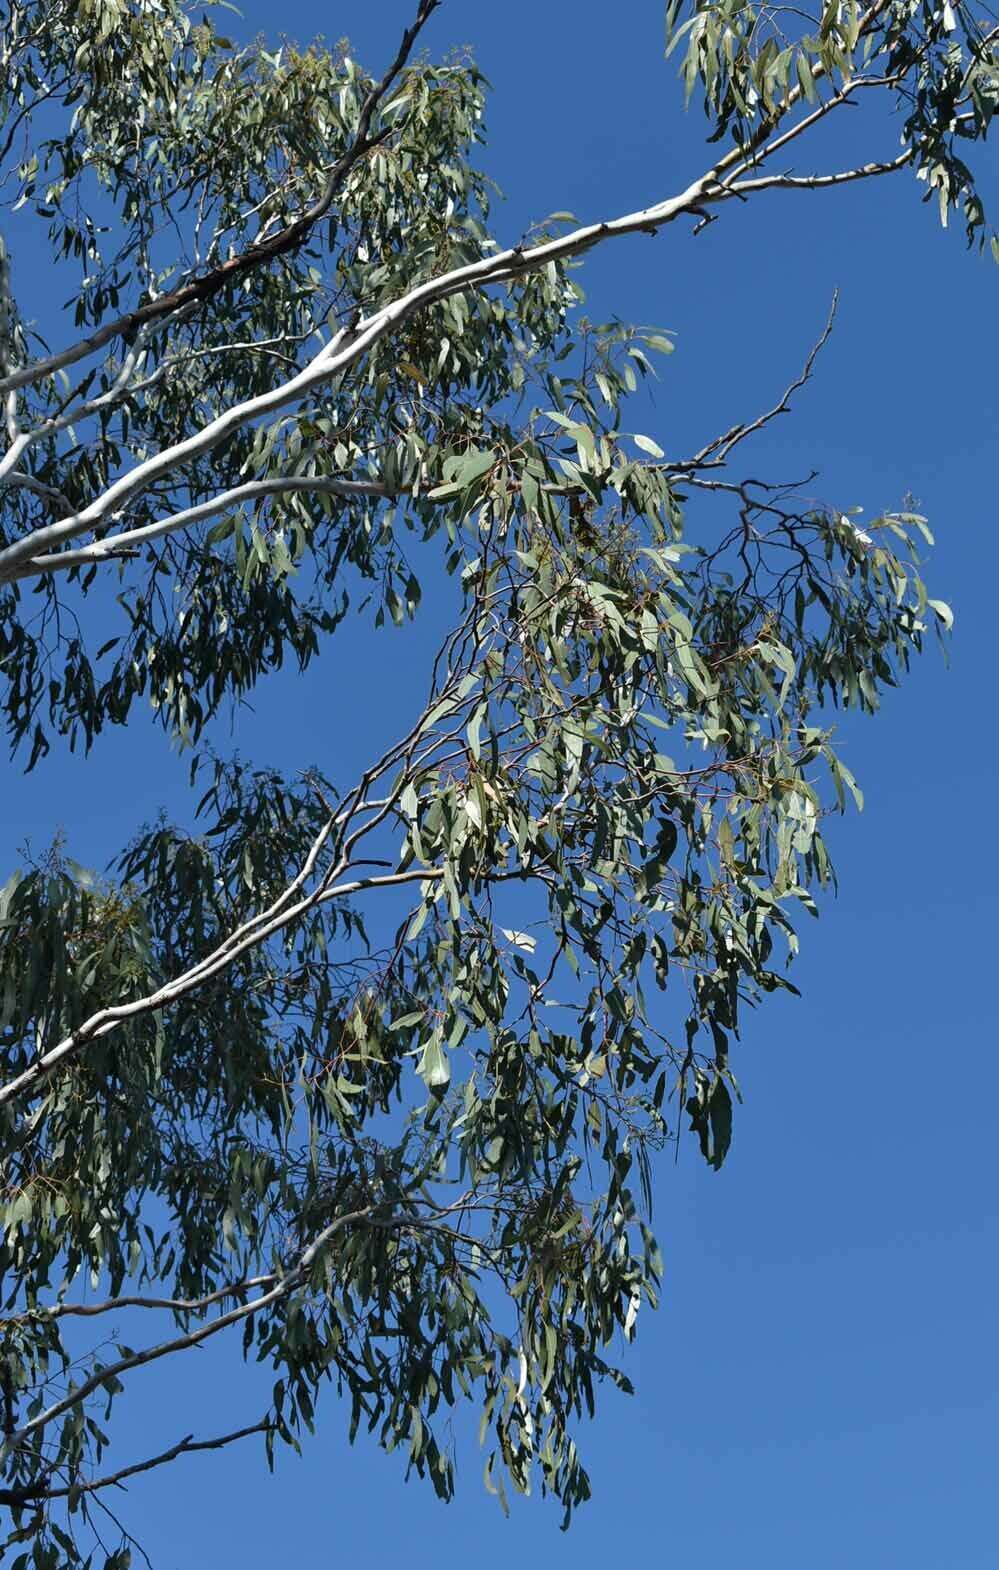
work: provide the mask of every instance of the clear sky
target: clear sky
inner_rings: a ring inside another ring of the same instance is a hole
[[[279,1564],[502,1568],[537,1554],[553,1567],[696,1562],[702,1570],[983,1570],[996,1564],[997,1354],[996,966],[996,668],[999,271],[941,230],[908,175],[823,195],[779,193],[725,214],[695,240],[679,231],[621,241],[587,261],[588,310],[675,329],[678,349],[636,425],[676,452],[757,411],[793,377],[840,289],[839,326],[797,411],[757,448],[756,470],[789,477],[820,468],[822,495],[875,513],[912,491],[937,533],[930,589],[953,604],[958,620],[949,671],[932,650],[877,720],[849,722],[847,759],[866,790],[867,808],[832,830],[842,893],[807,930],[796,976],[804,1000],[773,999],[750,1023],[735,1064],[746,1098],[723,1173],[707,1171],[690,1145],[658,1170],[656,1222],[667,1264],[663,1308],[645,1318],[628,1364],[639,1392],[631,1401],[605,1393],[599,1422],[583,1435],[597,1495],[563,1538],[554,1507],[518,1501],[508,1522],[484,1490],[474,1443],[459,1456],[459,1499],[447,1508],[368,1442],[346,1446],[346,1415],[329,1396],[302,1461],[285,1453],[274,1481],[253,1449],[180,1462],[115,1505],[162,1570]],[[447,0],[425,35],[433,53],[469,42],[495,88],[485,165],[508,194],[494,216],[501,238],[557,208],[591,219],[647,204],[681,187],[706,164],[700,111],[683,114],[674,65],[662,61],[662,0]],[[330,770],[364,756],[400,707],[426,635],[418,628],[335,641],[307,679],[277,678],[240,720],[236,741],[249,756],[293,768],[313,760]],[[62,822],[77,860],[101,863],[135,822],[181,800],[185,767],[153,730],[105,739],[89,761],[52,757],[26,782],[8,768],[8,862],[27,833],[39,844]],[[231,34],[350,35],[358,59],[376,72],[393,52],[413,0],[342,0],[334,14],[317,0],[245,0]],[[203,1352],[167,1374],[137,1372],[121,1413],[139,1449],[149,1400],[175,1418],[176,1436],[241,1420],[239,1357]],[[895,152],[890,134],[868,157]]]

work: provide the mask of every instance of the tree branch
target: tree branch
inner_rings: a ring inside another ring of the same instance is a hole
[[[324,1247],[345,1227],[363,1219],[376,1207],[370,1206],[339,1217],[321,1232],[303,1253],[293,1270],[267,1291],[247,1303],[239,1305],[195,1330],[123,1357],[97,1371],[63,1397],[5,1437],[4,1448],[9,1451],[18,1447],[24,1440],[79,1404],[108,1380],[175,1352],[190,1349],[250,1315],[275,1305],[299,1284]]]
[[[801,88],[793,89],[778,112],[762,125],[749,148],[734,149],[680,193],[642,210],[577,228],[570,234],[531,246],[518,245],[425,281],[349,330],[340,330],[301,371],[268,392],[249,399],[219,415],[195,434],[151,456],[115,481],[100,497],[74,515],[39,530],[0,551],[0,582],[31,575],[33,570],[53,571],[53,563],[46,559],[55,548],[120,517],[128,502],[154,481],[212,450],[243,426],[301,400],[315,388],[347,371],[378,343],[424,307],[470,289],[480,289],[517,279],[551,262],[574,258],[611,238],[638,233],[653,233],[684,215],[702,216],[705,207],[792,179],[787,175],[740,182],[719,177],[763,162],[809,128],[820,114],[846,101],[848,93],[863,84],[853,83],[769,144],[766,139],[801,97]],[[883,9],[888,0],[880,0],[861,21],[862,32]],[[45,561],[38,570],[25,565],[38,557]],[[816,177],[832,184],[843,183],[842,177]]]
[[[45,483],[36,477],[18,470],[14,470],[3,477],[2,484],[28,491],[45,501],[59,508],[65,515],[73,512],[72,504],[62,491]]]
[[[198,1299],[153,1298],[133,1295],[115,1297],[91,1304],[62,1303],[31,1313],[16,1315],[0,1321],[0,1325],[34,1319],[48,1320],[66,1317],[93,1317],[131,1307],[152,1310],[168,1310],[178,1313],[193,1313],[204,1309],[228,1297],[238,1295],[262,1286],[270,1285],[276,1278],[273,1273],[230,1283]]]
[[[320,1232],[303,1252],[294,1268],[267,1291],[248,1302],[237,1306],[197,1329],[122,1357],[95,1372],[76,1387],[20,1427],[4,1437],[3,1449],[9,1454],[26,1440],[78,1405],[107,1381],[172,1354],[198,1346],[225,1329],[253,1315],[273,1307],[303,1282],[327,1246],[345,1228],[376,1216],[385,1204],[373,1204],[338,1217]],[[377,1224],[382,1227],[402,1227],[422,1223],[422,1218],[407,1214],[379,1218]]]
[[[791,397],[809,382],[817,359],[832,333],[838,306],[838,290],[833,297],[825,327],[809,352],[801,372],[785,389],[777,403],[749,423],[738,423],[700,449],[688,463],[675,466],[680,474],[709,466],[722,466],[733,448],[780,416],[789,412]]]
[[[245,483],[204,502],[147,525],[113,535],[77,550],[33,557],[12,573],[8,581],[63,570],[116,557],[125,552],[135,555],[142,546],[245,503],[283,494],[330,494],[345,497],[370,497],[390,499],[400,493],[379,482],[316,476],[291,476]]]
[[[206,303],[223,289],[254,270],[300,247],[328,211],[358,162],[389,133],[370,134],[371,121],[380,102],[404,68],[418,36],[442,0],[419,0],[416,18],[403,35],[396,57],[380,81],[373,86],[361,108],[354,140],[331,170],[322,194],[315,203],[279,233],[219,265],[210,272],[106,324],[94,334],[63,351],[0,377],[0,395],[34,383],[96,352],[118,337],[130,336],[142,327],[161,321],[186,308]]]
[[[182,1455],[200,1451],[217,1450],[251,1435],[269,1431],[274,1425],[266,1420],[208,1440],[197,1440],[190,1434],[170,1448],[144,1461],[131,1464],[101,1478],[51,1488],[44,1482],[0,1489],[0,1504],[17,1507],[24,1504],[92,1493],[108,1487],[119,1486],[127,1479],[163,1465]]]
[[[832,109],[847,101],[849,95],[860,83],[851,81],[771,144],[766,140],[805,96],[803,87],[799,84],[792,88],[774,112],[764,118],[746,146],[737,145],[721,158],[714,168],[715,178],[765,161],[782,146],[804,132]],[[874,0],[858,21],[857,42],[866,37],[883,15],[891,9],[892,0]],[[821,60],[811,64],[812,83],[824,80],[829,74]]]
[[[795,176],[790,174],[774,175],[736,182],[728,187],[735,194],[744,194],[769,189],[801,189],[812,190],[830,187],[900,171],[912,161],[914,154],[913,149],[907,148],[893,160],[877,163],[869,163],[852,169],[824,175]]]
[[[124,1021],[139,1018],[173,1004],[223,970],[251,948],[260,945],[311,910],[334,899],[370,889],[436,879],[443,875],[437,868],[413,868],[391,874],[337,882],[355,863],[351,856],[357,841],[382,822],[402,793],[407,775],[404,770],[390,795],[371,818],[348,836],[345,831],[354,815],[364,809],[367,793],[374,779],[412,754],[427,732],[428,720],[443,701],[456,698],[458,673],[449,671],[444,687],[435,694],[403,740],[392,745],[364,775],[339,814],[331,814],[314,839],[298,873],[275,900],[236,929],[199,962],[145,996],[98,1010],[75,1030],[0,1089],[0,1105],[30,1090],[91,1041],[110,1033]],[[343,839],[333,863],[309,892],[302,893],[316,869],[324,849],[338,831]],[[425,758],[420,757],[415,768],[424,766]]]

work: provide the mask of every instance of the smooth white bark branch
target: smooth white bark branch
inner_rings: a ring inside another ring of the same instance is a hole
[[[609,238],[657,230],[707,199],[718,200],[728,195],[723,186],[709,199],[704,192],[712,177],[703,176],[677,196],[634,213],[584,226],[568,235],[530,247],[517,246],[425,281],[350,331],[340,331],[303,370],[268,392],[245,400],[221,414],[196,433],[131,468],[91,504],[74,515],[42,529],[0,552],[0,579],[10,579],[13,569],[28,559],[93,530],[119,515],[129,500],[152,483],[212,450],[242,426],[276,413],[355,365],[368,351],[421,308],[472,288],[479,289],[524,275],[549,263],[574,257]]]
[[[94,1303],[58,1303],[52,1307],[14,1317],[15,1322],[32,1319],[47,1320],[68,1317],[94,1317],[132,1307],[151,1310],[168,1310],[178,1313],[191,1313],[198,1312],[228,1297],[239,1296],[254,1289],[271,1285],[276,1278],[273,1273],[232,1282],[198,1299],[157,1298],[134,1295],[125,1295],[111,1298]]]
[[[684,214],[698,215],[705,205],[769,188],[818,188],[902,169],[912,156],[908,150],[891,163],[871,165],[829,176],[765,176],[754,180],[720,183],[712,170],[675,197],[635,213],[586,226],[558,239],[533,247],[516,247],[427,281],[361,324],[351,334],[340,333],[301,371],[273,390],[234,406],[192,436],[135,466],[85,509],[38,530],[0,552],[0,582],[108,558],[257,497],[292,490],[326,490],[334,494],[386,497],[389,489],[375,481],[300,477],[248,483],[162,520],[108,537],[72,553],[57,553],[55,548],[120,516],[127,503],[150,484],[210,451],[243,425],[275,413],[356,364],[366,352],[422,307],[473,287],[483,288],[523,276],[549,262],[577,256],[607,239],[642,232],[652,233]]]
[[[251,482],[221,493],[202,503],[133,530],[125,530],[77,550],[31,557],[8,577],[12,579],[34,576],[109,559],[138,551],[142,546],[235,507],[271,496],[286,494],[330,494],[347,498],[364,497],[383,499],[399,494],[380,482],[317,476],[292,476]]]
[[[143,997],[100,1009],[15,1078],[0,1087],[0,1105],[13,1100],[40,1084],[52,1071],[83,1050],[88,1042],[109,1034],[122,1023],[173,1004],[229,966],[245,952],[265,942],[316,907],[356,893],[420,882],[431,883],[443,876],[442,869],[422,866],[391,873],[336,881],[351,869],[353,851],[359,840],[378,826],[401,796],[406,778],[426,766],[425,757],[417,759],[376,813],[346,838],[334,863],[308,893],[301,893],[317,868],[321,854],[336,830],[341,829],[366,806],[366,793],[373,780],[411,753],[426,731],[428,715],[443,702],[459,703],[455,691],[453,678],[426,708],[404,739],[389,749],[363,777],[347,808],[327,819],[306,855],[300,871],[274,901],[230,934],[205,958]]]
[[[14,488],[25,489],[42,499],[59,507],[66,513],[72,512],[72,505],[64,494],[56,488],[29,474],[15,470],[6,476],[5,483]]]
[[[830,177],[767,176],[739,183],[735,176],[802,133],[820,111],[816,111],[767,145],[766,139],[801,96],[801,89],[792,90],[777,116],[759,130],[755,147],[734,149],[676,196],[635,212],[581,227],[567,235],[532,246],[516,246],[425,281],[351,330],[339,332],[301,371],[267,393],[242,401],[193,435],[136,465],[82,511],[49,525],[0,552],[0,581],[68,564],[55,548],[119,517],[131,499],[150,484],[210,451],[241,426],[268,416],[347,370],[406,319],[427,305],[470,289],[480,289],[525,275],[551,262],[570,259],[613,237],[657,231],[683,214],[702,215],[704,206],[770,186],[861,179],[863,170]],[[348,838],[346,851],[312,891],[302,894],[339,819],[332,815],[317,837],[299,873],[275,901],[231,934],[205,959],[143,998],[104,1008],[0,1090],[0,1105],[31,1089],[71,1055],[126,1020],[166,1007],[210,979],[249,949],[264,942],[318,904],[364,890],[441,877],[440,869],[415,868],[385,876],[335,882],[349,870],[352,845],[390,810],[396,793],[382,812]],[[288,490],[324,488],[323,482],[304,477],[278,482],[252,482],[161,521],[96,542],[73,555],[77,559],[95,560],[165,534],[247,500]],[[414,731],[363,778],[357,803],[390,759],[400,759],[425,724],[425,713]],[[373,482],[326,481],[326,485],[342,494],[381,494]],[[887,0],[879,0],[861,22],[862,31],[883,10]],[[910,155],[906,152],[890,167],[901,167]],[[846,89],[833,96],[845,102]]]
[[[759,189],[796,182],[789,176],[737,183],[734,177],[763,163],[847,98],[865,79],[844,86],[779,137],[772,133],[804,96],[800,85],[789,91],[778,112],[761,125],[748,148],[734,147],[681,193],[638,211],[583,226],[567,235],[531,246],[515,246],[425,281],[351,330],[339,332],[302,370],[268,392],[241,402],[206,424],[200,431],[135,465],[80,512],[36,531],[0,552],[0,582],[55,569],[50,557],[60,546],[118,520],[130,501],[149,485],[211,451],[240,428],[301,400],[311,391],[345,372],[419,309],[469,289],[482,289],[527,275],[550,262],[572,259],[610,238],[643,232],[653,233],[684,214],[703,216],[704,207]],[[865,170],[834,177],[799,178],[796,183],[814,187],[864,177]],[[860,20],[859,32],[862,36],[885,9],[888,0],[877,0]],[[85,561],[115,555],[115,542],[99,541]],[[0,468],[11,467],[32,436],[20,436]],[[184,524],[165,520],[147,526],[152,539]],[[128,534],[141,535],[142,530],[124,531],[117,540],[117,550],[129,548]],[[189,509],[188,523],[210,514]],[[887,172],[887,166],[868,166],[866,173]],[[821,80],[825,71],[817,65],[812,78]],[[419,7],[423,22],[433,6]],[[212,501],[203,506],[220,511]]]
[[[813,190],[832,187],[899,171],[912,161],[913,153],[912,148],[906,148],[896,159],[884,162],[870,163],[851,169],[832,173],[797,176],[789,173],[737,181],[729,187],[735,194],[745,194],[770,189],[790,189]]]

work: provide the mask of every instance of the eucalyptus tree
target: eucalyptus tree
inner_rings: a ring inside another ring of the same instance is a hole
[[[61,844],[12,870],[0,911],[3,1499],[15,1565],[87,1562],[114,1483],[239,1439],[296,1447],[330,1386],[325,1419],[368,1431],[447,1498],[455,1464],[440,1423],[456,1402],[478,1408],[490,1490],[542,1488],[571,1513],[590,1491],[573,1433],[605,1380],[629,1388],[619,1358],[661,1276],[650,1220],[651,1161],[685,1123],[714,1168],[725,1160],[738,1093],[730,1053],[746,1010],[787,982],[796,917],[833,878],[821,825],[858,788],[833,746],[830,707],[871,709],[950,611],[926,595],[914,547],[930,537],[923,518],[903,511],[868,522],[747,475],[741,454],[807,380],[822,340],[777,403],[680,454],[629,428],[628,397],[671,345],[668,334],[585,320],[575,270],[591,249],[654,233],[671,246],[765,190],[808,191],[914,175],[975,247],[994,246],[971,164],[997,103],[996,30],[965,0],[829,0],[815,16],[734,0],[675,0],[666,17],[668,53],[710,128],[705,169],[629,214],[600,192],[603,216],[579,228],[560,215],[511,245],[494,238],[482,155],[485,82],[470,57],[428,58],[421,35],[435,10],[467,29],[468,8],[420,0],[394,59],[373,77],[342,47],[237,47],[178,0],[11,0],[1,40],[3,196],[11,215],[0,267],[0,642],[4,715],[13,754],[32,770],[152,710],[192,757],[189,818],[134,827],[110,872],[87,874]],[[391,623],[418,616],[415,550],[454,586],[455,617],[426,673],[426,700],[355,779],[327,766],[283,775],[216,751],[212,720],[284,664],[312,662],[362,595]],[[212,1416],[161,1451],[127,1455],[113,1437],[119,1395],[142,1401],[140,1368],[218,1338],[241,1338],[255,1412]],[[25,304],[30,246],[44,244],[72,284],[67,319],[49,344]],[[837,166],[836,127],[863,101],[870,158]]]

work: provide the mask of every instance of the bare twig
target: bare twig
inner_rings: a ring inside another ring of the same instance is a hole
[[[105,1476],[87,1481],[74,1480],[72,1484],[49,1487],[47,1479],[19,1487],[0,1489],[0,1504],[16,1506],[31,1502],[84,1495],[111,1487],[118,1487],[128,1479],[163,1465],[183,1455],[201,1451],[217,1450],[246,1437],[267,1432],[273,1427],[273,1423],[263,1420],[257,1423],[208,1440],[197,1440],[190,1434],[168,1449],[141,1462],[133,1463]]]
[[[749,423],[740,422],[704,446],[688,461],[676,467],[678,472],[690,471],[705,467],[722,465],[736,446],[783,414],[790,412],[790,400],[810,379],[817,359],[832,333],[838,306],[838,290],[833,297],[825,326],[809,352],[801,372],[785,389],[776,404]]]

